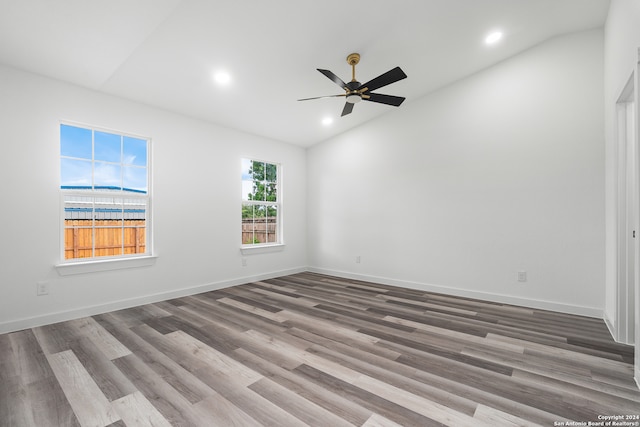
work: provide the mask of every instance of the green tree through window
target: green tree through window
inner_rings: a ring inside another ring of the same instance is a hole
[[[247,159],[243,159],[242,166],[243,201],[242,210],[242,245],[251,245],[280,242],[280,230],[278,213],[280,205],[278,193],[278,172],[279,168],[277,164]]]

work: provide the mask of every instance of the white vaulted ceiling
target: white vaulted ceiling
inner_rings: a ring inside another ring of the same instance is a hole
[[[604,26],[609,0],[322,0],[273,0],[269,1],[227,0],[0,0],[0,63],[244,131],[306,147],[386,113],[401,114],[402,108],[413,100],[555,36]],[[315,69],[329,69],[347,82],[352,74],[345,57],[355,51],[363,56],[356,70],[358,81],[365,82],[399,65],[409,77],[375,92],[407,97],[404,105],[398,108],[367,102],[357,104],[352,114],[342,118],[343,97],[297,102],[301,98],[343,93],[341,89]],[[503,30],[504,38],[491,48],[484,44],[483,38],[493,29]],[[213,80],[213,74],[223,69],[231,75],[231,82],[223,88]],[[330,126],[321,125],[324,117],[335,118]]]

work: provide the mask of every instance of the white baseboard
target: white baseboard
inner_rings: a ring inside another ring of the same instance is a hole
[[[313,267],[299,267],[291,269],[270,272],[252,276],[248,276],[216,282],[165,292],[65,311],[52,313],[0,323],[0,333],[6,333],[103,313],[205,292],[242,284],[308,271],[340,277],[445,294],[533,308],[598,318],[604,317],[603,310],[595,308],[570,305],[564,304],[468,290],[388,278]],[[604,318],[606,325],[612,330],[608,319]],[[640,372],[636,372],[636,379],[640,378]]]
[[[617,335],[617,330],[614,321],[610,319],[610,318],[605,311],[603,314],[603,319],[613,339],[617,342],[619,341],[616,339]]]
[[[462,289],[402,280],[346,272],[314,267],[309,267],[307,270],[311,272],[364,281],[425,291],[488,301],[500,303],[509,304],[531,308],[585,316],[602,319],[604,315],[603,310],[597,308],[572,305],[510,296]]]
[[[0,323],[0,334],[12,332],[21,330],[104,313],[181,297],[221,289],[232,286],[254,282],[307,271],[306,266],[297,268],[270,272],[253,276],[248,276],[180,289],[123,300],[65,311],[52,313]]]

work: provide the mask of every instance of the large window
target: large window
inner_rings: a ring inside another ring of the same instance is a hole
[[[281,202],[279,179],[280,169],[278,164],[248,159],[242,159],[242,245],[246,246],[282,243],[280,220]]]
[[[97,129],[65,124],[60,124],[60,151],[63,243],[63,259],[68,260],[132,256],[138,254],[149,254],[149,218],[150,210],[149,187],[149,139],[141,138]]]

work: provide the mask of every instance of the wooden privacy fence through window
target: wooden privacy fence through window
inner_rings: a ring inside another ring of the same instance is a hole
[[[277,242],[277,224],[276,217],[270,217],[266,218],[262,217],[256,218],[243,218],[242,223],[242,244],[271,243]]]
[[[124,224],[119,220],[96,220],[92,227],[92,220],[65,220],[64,240],[65,244],[65,259],[70,259],[144,253],[146,248],[145,220],[124,220]],[[275,217],[266,218],[242,219],[242,244],[271,243],[277,242],[277,221]],[[95,254],[92,254],[94,237],[95,239]]]
[[[146,248],[145,220],[98,220],[94,221],[89,220],[65,220],[64,240],[65,244],[65,259],[69,259],[118,255],[144,253]],[[94,237],[95,239],[95,254],[92,253]]]

